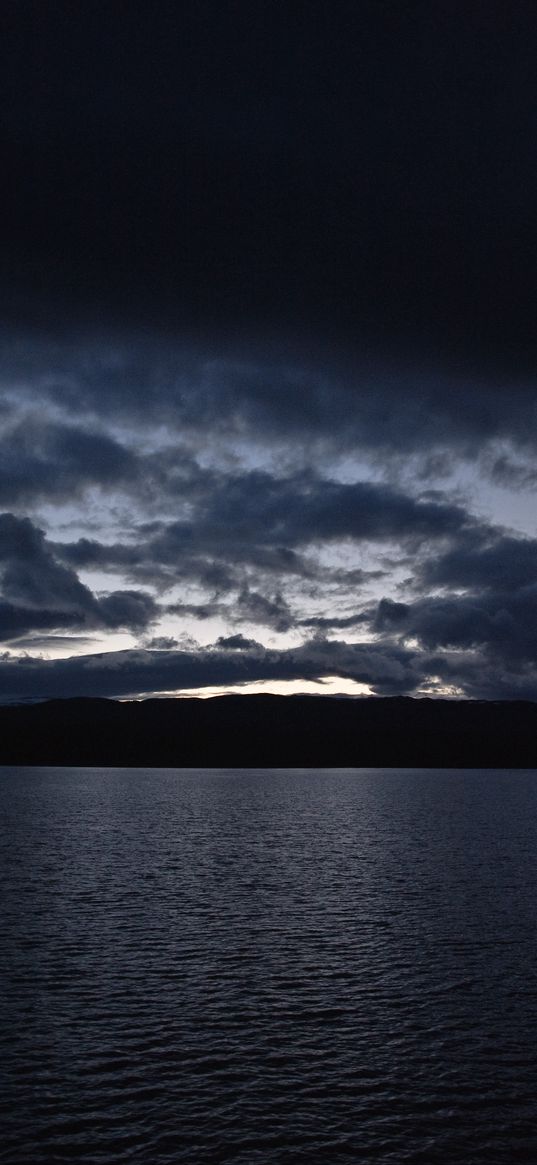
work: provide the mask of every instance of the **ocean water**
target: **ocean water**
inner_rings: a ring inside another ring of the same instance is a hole
[[[29,1165],[71,1161],[99,1165],[231,1162],[240,1165],[327,1161],[481,1165],[537,1160],[537,771],[8,769],[0,769],[2,922],[1,929],[0,1162]]]

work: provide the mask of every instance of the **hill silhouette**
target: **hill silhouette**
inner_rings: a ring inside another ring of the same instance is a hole
[[[317,696],[229,695],[210,699],[182,698],[119,702],[111,700],[79,698],[0,708],[0,763],[6,765],[138,766],[155,767],[537,767],[537,704],[528,702],[491,702],[379,697],[354,699]]]

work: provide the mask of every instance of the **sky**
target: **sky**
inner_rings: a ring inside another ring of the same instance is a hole
[[[537,29],[534,4],[514,0],[396,3],[381,0],[188,2],[18,0],[2,5],[2,147],[0,389],[0,701],[76,695],[114,697],[256,691],[537,700],[536,361]]]

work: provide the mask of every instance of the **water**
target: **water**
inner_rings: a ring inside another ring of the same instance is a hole
[[[70,1161],[99,1165],[232,1162],[236,1165],[333,1161],[466,1165],[537,1161],[537,874],[537,771],[0,769],[3,905],[0,962],[2,976],[0,1162],[33,1165]]]

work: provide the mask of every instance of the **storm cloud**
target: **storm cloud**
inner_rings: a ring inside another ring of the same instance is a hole
[[[3,156],[0,394],[0,634],[9,654],[2,664],[3,698],[82,692],[115,695],[339,677],[342,692],[357,682],[374,692],[537,697],[535,467],[537,440],[534,114],[537,96],[535,17],[528,3],[400,7],[363,2],[268,5],[260,2],[110,5],[29,2],[11,6],[5,24]]]
[[[197,562],[199,573],[211,587],[226,590],[232,585],[232,575],[219,572],[218,563],[229,558],[230,564],[249,563],[263,571],[304,575],[312,572],[311,563],[295,551],[315,545],[343,541],[359,543],[395,540],[417,546],[431,540],[438,542],[466,529],[471,532],[477,524],[462,506],[445,501],[414,498],[381,483],[363,482],[347,484],[318,477],[311,472],[289,478],[256,471],[230,476],[215,474],[208,492],[195,504],[186,492],[189,514],[188,519],[145,526],[143,541],[129,544],[115,543],[107,545],[84,538],[72,544],[55,544],[56,554],[74,565],[133,569],[146,561],[171,572],[186,563]],[[212,556],[217,561],[204,565],[200,555]]]
[[[27,518],[20,519],[10,513],[0,514],[0,633],[6,642],[31,630],[54,630],[69,628],[116,629],[120,628],[141,629],[157,616],[157,607],[150,595],[141,591],[120,590],[97,597],[79,579],[75,572],[55,559],[42,531]]]
[[[469,364],[497,362],[526,369],[534,352],[529,305],[535,292],[533,267],[535,184],[533,125],[536,91],[534,63],[535,29],[531,4],[472,6],[457,2],[439,11],[423,3],[404,13],[373,2],[277,6],[240,2],[231,13],[217,4],[104,6],[78,12],[61,0],[52,11],[31,1],[6,21],[4,82],[10,102],[4,156],[14,179],[5,194],[5,277],[23,294],[55,307],[148,320],[202,322],[216,332],[223,324],[255,330],[262,323],[348,336],[352,333],[385,342],[450,349]],[[32,272],[37,256],[43,264],[39,287]],[[38,207],[33,187],[39,181]]]
[[[12,426],[6,425],[0,437],[0,504],[9,505],[32,502],[38,499],[66,500],[92,486],[99,486],[107,489],[133,482],[138,471],[134,454],[106,434],[84,429],[79,426],[47,422],[41,418],[25,416]]]

